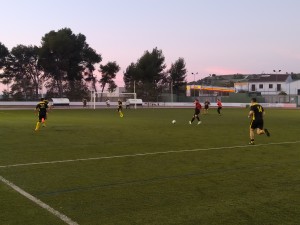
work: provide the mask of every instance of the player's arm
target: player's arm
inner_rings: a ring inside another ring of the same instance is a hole
[[[34,113],[36,116],[39,110],[37,107],[34,109]]]
[[[248,116],[248,118],[252,118],[252,117],[254,113],[254,111],[250,110]]]

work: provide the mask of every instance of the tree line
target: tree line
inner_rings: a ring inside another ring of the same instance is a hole
[[[74,34],[70,28],[64,28],[57,31],[51,31],[43,36],[41,40],[41,46],[26,46],[21,44],[14,47],[9,51],[7,47],[0,42],[0,82],[11,87],[3,90],[3,99],[20,100],[36,100],[40,98],[42,88],[46,90],[45,93],[47,98],[56,97],[67,97],[72,100],[76,100],[88,97],[91,89],[102,93],[105,89],[112,93],[117,87],[114,80],[121,67],[114,61],[110,61],[105,64],[101,64],[102,56],[87,44],[85,35],[81,34]],[[165,58],[161,50],[155,48],[151,51],[145,51],[141,57],[136,62],[132,62],[123,73],[126,92],[136,92],[138,97],[148,101],[156,101],[161,94],[170,91],[177,95],[185,93],[186,77],[185,59],[181,58],[171,64],[170,69],[166,69]],[[97,76],[98,72],[102,75],[98,80]],[[97,84],[100,84],[100,90],[97,90]]]

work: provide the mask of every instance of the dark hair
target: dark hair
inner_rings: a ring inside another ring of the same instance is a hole
[[[257,102],[256,98],[252,98],[251,101],[256,102]]]
[[[41,101],[44,101],[44,98],[41,98]]]

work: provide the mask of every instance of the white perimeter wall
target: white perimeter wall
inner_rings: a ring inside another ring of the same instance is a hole
[[[168,107],[189,108],[193,108],[194,104],[190,102],[181,102],[177,103],[167,102],[148,102],[144,102],[142,106],[146,108],[149,107]],[[29,108],[29,107],[34,109],[37,103],[38,102],[12,102],[0,101],[0,110],[1,108],[16,107],[24,107]],[[281,108],[297,108],[297,107],[296,103],[262,103],[260,104],[264,107]],[[224,108],[225,107],[232,107],[243,108],[247,107],[251,103],[222,103]],[[82,107],[84,103],[80,102],[70,102],[70,106]],[[96,106],[101,107],[106,107],[106,103],[104,102],[96,102]],[[116,106],[117,106],[117,102],[111,102],[111,107]],[[217,107],[216,103],[211,103],[210,107]],[[89,102],[88,101],[87,106],[93,106],[93,102]],[[204,107],[203,103],[201,103],[203,107]],[[125,103],[123,105],[125,108]]]

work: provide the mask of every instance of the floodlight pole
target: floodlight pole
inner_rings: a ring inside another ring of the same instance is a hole
[[[171,97],[172,107],[173,105],[173,80],[171,80]]]
[[[194,76],[194,99],[195,97],[195,79],[196,73],[198,76],[198,72],[194,73],[192,73]]]
[[[137,108],[136,103],[136,97],[135,84],[135,79],[134,82],[134,92],[135,106],[135,110]]]

